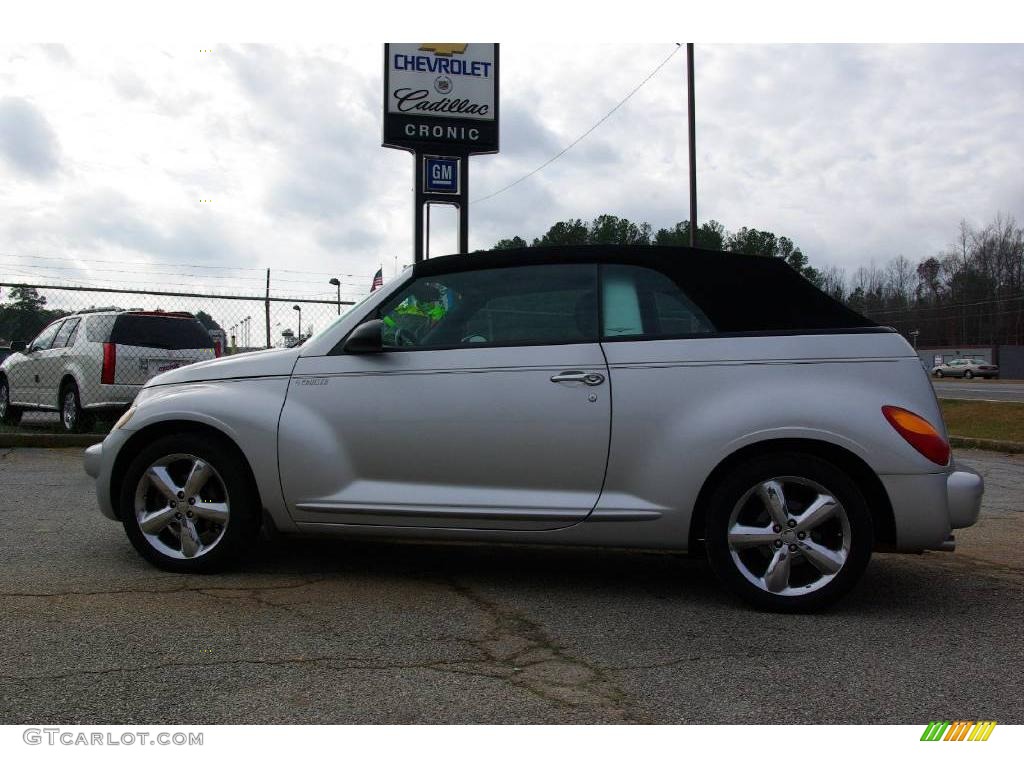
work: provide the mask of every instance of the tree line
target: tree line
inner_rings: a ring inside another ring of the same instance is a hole
[[[873,263],[859,267],[849,275],[841,268],[831,267],[821,270],[821,288],[881,324],[893,326],[907,337],[917,334],[917,346],[953,346],[1011,344],[1024,344],[1024,231],[1011,216],[998,214],[987,224],[978,227],[961,220],[954,242],[941,252],[913,261],[900,254],[880,265]]]
[[[36,288],[27,286],[16,286],[9,289],[8,296],[9,302],[0,303],[0,342],[6,342],[18,340],[30,340],[51,321],[68,313],[64,311],[46,308],[46,298],[40,295]],[[0,343],[0,346],[6,346],[6,343]]]
[[[962,220],[954,243],[942,252],[913,261],[900,254],[879,265],[873,261],[852,271],[832,265],[819,268],[812,266],[803,251],[788,237],[746,226],[731,232],[714,219],[697,227],[696,247],[780,258],[828,294],[883,325],[892,326],[920,346],[956,346],[1024,343],[1024,231],[1011,216],[999,214],[989,223],[977,228]],[[646,221],[638,223],[606,213],[588,223],[578,218],[558,222],[529,243],[519,235],[496,242],[493,249],[586,244],[689,245],[690,224],[687,220],[655,231]]]
[[[656,231],[646,222],[635,223],[626,218],[604,213],[588,223],[578,219],[555,222],[544,235],[535,238],[529,243],[519,236],[500,240],[493,246],[493,250],[501,249],[546,246],[603,244],[679,246],[689,245],[690,223],[686,220]],[[730,233],[719,221],[711,220],[698,226],[695,235],[696,247],[712,250],[744,253],[784,259],[788,264],[814,283],[821,278],[801,250],[790,238],[767,231],[746,227]]]

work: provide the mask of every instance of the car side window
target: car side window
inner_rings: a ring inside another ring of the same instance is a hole
[[[597,270],[595,265],[553,264],[549,265],[483,269],[417,279],[380,308],[378,316],[384,323],[384,346],[401,349],[450,348],[495,345],[523,345],[597,341]]]
[[[666,338],[710,334],[717,331],[697,305],[692,302],[669,277],[654,269],[629,265],[612,264],[604,266],[601,272],[603,339],[627,338]]]
[[[95,315],[89,317],[86,321],[86,339],[91,342],[104,342],[108,341],[112,329],[117,315]]]
[[[78,333],[81,326],[81,318],[75,318],[73,324],[72,329],[67,338],[65,346],[70,347],[74,345],[77,339]]]
[[[33,340],[29,347],[30,351],[39,351],[49,349],[55,337],[63,324],[63,321],[57,321],[46,328]]]
[[[52,346],[55,349],[70,346],[73,342],[73,338],[76,334],[80,319],[76,317],[66,320],[54,339]]]

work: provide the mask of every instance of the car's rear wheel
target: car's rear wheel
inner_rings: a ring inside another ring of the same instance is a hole
[[[940,370],[936,370],[934,375],[938,378],[943,378],[944,376],[944,372]]]
[[[61,389],[60,395],[61,421],[63,427],[66,432],[73,433],[86,431],[93,426],[94,420],[82,407],[77,385],[73,382],[67,382]]]
[[[0,424],[11,426],[15,426],[19,424],[23,413],[21,408],[11,405],[10,400],[10,392],[8,383],[6,378],[0,377]]]
[[[975,374],[971,371],[969,370],[964,373],[964,378],[969,379],[973,379]]]
[[[127,535],[139,553],[150,562],[163,569],[180,572],[208,572],[222,568],[250,546],[258,534],[260,517],[258,499],[245,460],[234,447],[222,439],[193,433],[183,433],[160,438],[144,448],[129,466],[122,484],[119,510]]]
[[[775,453],[754,458],[732,471],[712,494],[707,522],[706,545],[711,566],[722,582],[733,592],[759,608],[794,612],[821,609],[847,593],[861,577],[870,559],[873,539],[872,521],[865,499],[850,476],[838,467],[811,454],[795,453]]]

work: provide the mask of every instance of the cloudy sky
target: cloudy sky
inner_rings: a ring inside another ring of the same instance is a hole
[[[36,276],[94,285],[165,285],[260,291],[260,268],[280,269],[274,288],[292,295],[334,296],[325,276],[342,275],[346,297],[362,296],[379,264],[388,276],[411,258],[412,160],[408,153],[381,148],[381,46],[375,45],[274,47],[215,45],[209,53],[194,47],[0,46],[0,280]],[[731,230],[746,225],[790,236],[818,266],[880,263],[901,252],[913,260],[939,251],[954,239],[960,218],[981,224],[1000,211],[1024,219],[1024,46],[698,46],[696,51],[699,218],[715,218]],[[684,53],[680,54],[602,126],[547,169],[505,192],[471,207],[470,248],[488,247],[501,237],[539,235],[558,219],[613,213],[665,227],[688,216]],[[674,45],[548,45],[505,43],[502,48],[502,152],[471,160],[470,197],[484,197],[541,164],[590,127],[673,51]],[[434,250],[454,251],[454,233],[439,231]]]

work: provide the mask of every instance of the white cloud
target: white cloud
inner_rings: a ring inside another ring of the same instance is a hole
[[[54,175],[59,170],[59,149],[56,135],[42,112],[26,99],[14,97],[0,99],[0,152],[11,169],[34,179],[41,180]]]
[[[381,46],[215,46],[210,54],[196,48],[36,47],[0,50],[0,166],[7,170],[0,192],[0,252],[76,257],[87,276],[90,260],[121,259],[296,269],[356,275],[351,292],[383,262],[387,274],[411,252],[411,155],[380,147]],[[699,213],[734,229],[747,224],[792,237],[817,264],[856,265],[902,253],[913,259],[932,254],[952,239],[961,216],[980,223],[1000,210],[1024,218],[1023,59],[1021,46],[697,46]],[[555,220],[611,213],[665,227],[688,216],[684,55],[677,55],[658,76],[584,141],[538,175],[471,209],[471,248],[487,247],[501,237],[539,235]],[[671,45],[506,45],[502,49],[502,153],[471,159],[470,197],[492,193],[541,163],[593,124],[671,51]],[[304,290],[332,295],[319,277]]]

